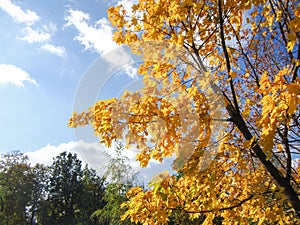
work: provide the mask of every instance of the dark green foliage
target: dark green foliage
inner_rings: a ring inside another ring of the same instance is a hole
[[[67,225],[94,225],[99,224],[95,219],[91,218],[93,212],[98,209],[104,207],[105,203],[103,199],[105,186],[104,185],[105,179],[98,176],[95,171],[88,168],[87,166],[82,170],[81,162],[75,154],[63,152],[58,156],[55,159],[50,169],[49,180],[49,190],[47,202],[49,210],[47,220],[47,224]]]
[[[83,172],[83,197],[84,201],[82,201],[82,221],[89,221],[89,224],[92,225],[100,224],[102,225],[109,224],[105,221],[102,223],[98,223],[97,219],[91,217],[91,216],[94,212],[100,208],[102,208],[105,206],[106,202],[104,198],[105,186],[105,179],[104,177],[100,177],[97,175],[95,170],[92,170],[87,167],[86,166]]]
[[[4,155],[1,159],[0,164],[0,224],[3,225],[105,225],[109,223],[100,223],[91,217],[92,213],[99,208],[103,208],[106,203],[103,198],[105,187],[105,179],[97,175],[95,171],[86,167],[82,169],[81,162],[75,154],[64,152],[55,158],[53,163],[49,168],[38,164],[32,167],[28,162],[28,157],[18,152],[13,153]]]
[[[16,152],[11,154],[7,154],[3,156],[0,162],[0,218],[1,224],[6,225],[20,225],[27,224],[30,219],[27,210],[30,205],[31,200],[34,195],[35,185],[35,175],[31,168],[27,162],[28,158],[20,153]]]
[[[43,212],[45,207],[44,205],[44,201],[46,197],[47,193],[47,184],[48,168],[44,167],[43,165],[37,164],[33,167],[31,167],[31,173],[33,174],[32,187],[32,193],[31,198],[28,204],[28,211],[27,209],[28,216],[28,220],[29,224],[34,225],[32,224],[37,224],[37,219],[38,217],[40,221],[45,216],[41,213]]]
[[[77,219],[80,214],[80,207],[82,202],[83,188],[83,172],[81,168],[81,161],[77,159],[77,156],[70,153],[64,152],[57,156],[54,162],[50,168],[50,177],[49,200],[49,206],[51,210],[51,219],[50,224],[59,224],[63,225],[65,224],[74,225],[78,223]]]

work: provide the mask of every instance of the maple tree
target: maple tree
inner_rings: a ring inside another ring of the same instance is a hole
[[[137,159],[142,167],[147,166],[150,159],[161,161],[165,158],[173,155],[177,156],[173,166],[181,175],[162,174],[152,185],[150,189],[145,191],[138,187],[133,187],[127,194],[130,200],[122,205],[128,209],[123,218],[129,217],[131,221],[146,224],[166,224],[173,212],[187,213],[193,219],[205,214],[204,224],[211,224],[214,218],[221,218],[224,224],[237,224],[255,222],[261,224],[267,221],[283,224],[296,224],[300,214],[299,186],[300,182],[299,152],[300,134],[300,80],[299,76],[300,58],[300,7],[297,1],[282,0],[256,1],[236,0],[139,0],[132,8],[129,14],[121,4],[108,10],[109,19],[117,29],[113,38],[117,43],[128,45],[134,53],[142,55],[144,60],[138,71],[143,78],[144,88],[134,93],[127,92],[119,99],[99,100],[85,112],[73,114],[69,122],[70,128],[89,124],[93,127],[101,142],[109,147],[114,139],[126,139],[126,147],[134,146],[140,150]]]

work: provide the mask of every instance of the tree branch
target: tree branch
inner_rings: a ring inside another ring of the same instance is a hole
[[[300,201],[296,192],[291,185],[290,180],[283,176],[281,172],[276,168],[270,160],[267,160],[266,154],[264,153],[257,140],[253,140],[251,148],[260,161],[271,175],[279,186],[283,188],[286,196],[292,205],[297,214],[300,215]],[[212,88],[217,95],[223,95],[224,99],[226,102],[226,109],[230,116],[232,121],[242,134],[246,140],[251,140],[253,137],[241,115],[235,109],[232,103],[228,102],[228,98],[224,92],[216,85],[212,83]]]
[[[292,164],[291,166],[292,159],[289,145],[288,136],[288,128],[286,124],[285,124],[284,128],[283,141],[285,148],[285,149],[287,156],[286,174],[286,179],[290,180],[291,178],[291,172]]]
[[[224,53],[225,58],[226,62],[227,72],[230,77],[230,87],[233,99],[234,105],[235,110],[240,114],[240,112],[236,95],[234,87],[233,81],[230,75],[231,69],[229,54],[227,50],[225,39],[224,30],[224,23],[222,7],[221,1],[223,0],[218,0],[218,8],[219,14],[220,30],[221,42]]]
[[[227,207],[216,209],[204,210],[194,211],[190,211],[183,209],[185,213],[193,214],[196,213],[206,213],[220,211],[231,210],[240,206],[247,201],[254,197],[255,196],[251,194],[250,196],[234,205]],[[177,210],[182,210],[179,208],[168,208],[166,209]]]

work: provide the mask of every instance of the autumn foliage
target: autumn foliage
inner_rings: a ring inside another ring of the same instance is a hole
[[[69,122],[69,127],[90,124],[101,141],[109,147],[114,139],[125,139],[127,147],[134,147],[140,150],[137,159],[143,167],[147,166],[150,159],[161,161],[165,158],[173,155],[177,156],[173,166],[178,174],[162,174],[147,191],[137,187],[132,188],[127,194],[130,200],[123,205],[128,209],[123,218],[129,217],[131,221],[146,224],[166,224],[173,213],[187,214],[193,219],[205,214],[204,224],[211,224],[214,218],[221,217],[224,224],[240,224],[274,222],[281,224],[296,224],[300,214],[300,170],[298,158],[300,153],[300,71],[300,6],[297,1],[279,0],[260,1],[216,0],[141,0],[132,7],[132,12],[127,12],[122,5],[108,9],[109,19],[117,29],[113,38],[117,43],[129,45],[134,53],[141,54],[144,60],[138,71],[143,78],[145,88],[135,93],[126,92],[120,99],[100,100],[87,111],[79,114],[74,113]]]

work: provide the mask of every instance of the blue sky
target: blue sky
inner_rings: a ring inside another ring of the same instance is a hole
[[[102,53],[109,50],[111,43],[101,48],[101,29],[106,29],[110,26],[106,20],[106,10],[109,5],[99,1],[55,1],[51,0],[41,1],[32,1],[0,0],[0,27],[1,31],[0,40],[1,51],[0,60],[0,101],[1,105],[0,116],[1,136],[0,149],[1,153],[12,150],[27,151],[40,148],[49,143],[56,145],[60,143],[73,140],[73,131],[66,126],[68,118],[71,114],[74,95],[79,82],[86,69]],[[96,25],[97,21],[102,21],[103,28],[101,24]]]
[[[39,149],[46,145],[57,145],[75,140],[72,129],[67,128],[67,123],[72,111],[74,97],[81,78],[89,66],[102,54],[114,48],[115,44],[111,40],[112,29],[106,18],[106,9],[117,2],[106,3],[102,1],[93,0],[85,1],[60,1],[46,0],[42,1],[16,0],[0,0],[0,47],[1,51],[0,60],[0,123],[1,129],[0,154],[13,150],[18,150],[25,152]]]

